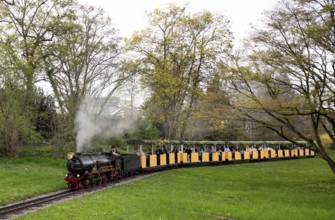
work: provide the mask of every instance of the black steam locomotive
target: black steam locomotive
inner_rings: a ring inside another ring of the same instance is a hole
[[[96,185],[104,184],[108,181],[114,180],[125,176],[132,175],[137,172],[139,172],[141,168],[140,163],[140,158],[135,154],[123,154],[103,153],[101,154],[68,154],[68,161],[67,165],[68,173],[65,179],[67,183],[69,189],[75,190],[92,187]]]

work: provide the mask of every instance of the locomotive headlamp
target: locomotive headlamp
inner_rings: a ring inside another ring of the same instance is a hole
[[[80,176],[80,174],[77,174],[78,179]]]
[[[67,152],[67,158],[70,160],[73,158],[74,154],[73,152],[69,152],[68,154]]]
[[[66,179],[68,176],[68,174],[65,174]]]

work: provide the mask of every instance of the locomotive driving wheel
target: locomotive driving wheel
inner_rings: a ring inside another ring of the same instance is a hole
[[[91,183],[92,182],[88,179],[86,179],[84,180],[84,184],[83,184],[85,189],[90,187]]]
[[[80,182],[79,180],[78,185],[78,190],[80,190],[84,188],[84,186],[81,180]]]
[[[108,179],[106,175],[103,175],[101,178],[101,184],[105,184],[106,183]]]
[[[102,183],[102,177],[99,177],[96,181],[96,185],[101,185]]]

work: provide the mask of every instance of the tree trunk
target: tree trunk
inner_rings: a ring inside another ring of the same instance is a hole
[[[328,154],[321,151],[318,151],[318,154],[319,152],[321,158],[327,162],[330,168],[334,175],[335,173],[335,162]]]

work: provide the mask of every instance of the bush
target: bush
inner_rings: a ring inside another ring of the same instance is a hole
[[[62,148],[56,148],[52,146],[36,146],[32,147],[18,148],[17,155],[18,157],[27,158],[47,158],[62,159],[66,158],[66,153],[74,151],[70,148],[65,146]]]
[[[323,134],[320,136],[322,143],[326,149],[334,149],[334,144],[332,140],[331,139],[328,134]]]

